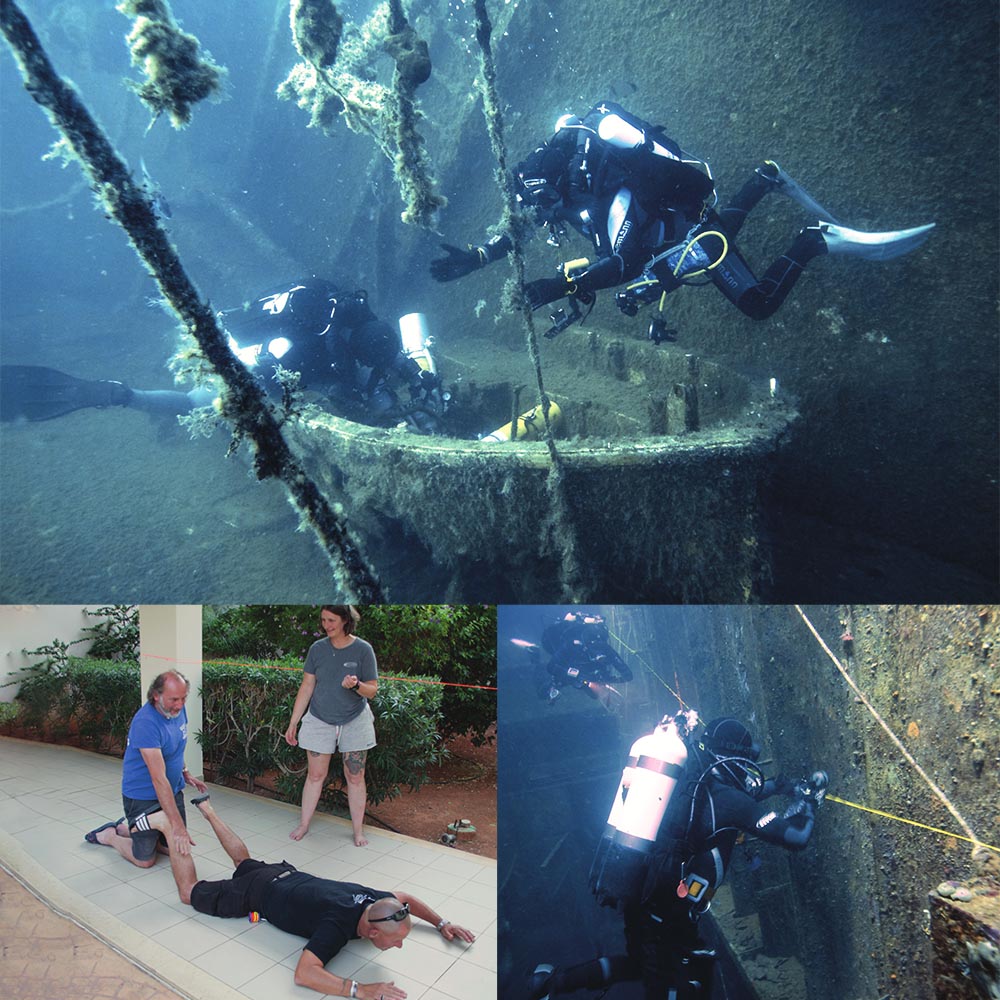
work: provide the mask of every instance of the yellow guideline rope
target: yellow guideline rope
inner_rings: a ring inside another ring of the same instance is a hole
[[[866,696],[857,685],[820,635],[799,605],[794,605],[797,612],[854,692],[911,765],[953,816],[968,836],[960,838],[969,841],[976,847],[985,847],[994,850],[977,838],[972,830],[945,794],[921,767],[888,725],[882,718]],[[959,836],[954,833],[949,836]]]
[[[1000,853],[1000,848],[980,842],[974,839],[916,821],[852,802],[838,797],[828,793],[825,799],[892,820],[911,825],[953,838],[973,843],[977,847],[981,847],[995,852]]]

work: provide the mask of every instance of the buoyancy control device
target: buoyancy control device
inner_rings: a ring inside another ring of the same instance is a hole
[[[590,873],[590,886],[600,904],[621,908],[630,903],[639,901],[650,855],[674,793],[685,774],[689,751],[684,738],[699,724],[697,713],[692,710],[664,717],[650,734],[640,737],[631,748]]]

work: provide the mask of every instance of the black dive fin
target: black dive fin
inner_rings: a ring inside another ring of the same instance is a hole
[[[13,421],[17,420],[40,421],[54,418],[85,408],[129,405],[132,391],[121,382],[83,380],[54,369],[42,366],[20,365],[0,365],[0,421]]]

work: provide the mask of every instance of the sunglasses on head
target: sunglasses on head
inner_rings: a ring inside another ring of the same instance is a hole
[[[404,903],[399,910],[381,918],[369,918],[369,923],[386,922],[390,921],[395,922],[401,922],[409,916],[410,912],[408,903]]]

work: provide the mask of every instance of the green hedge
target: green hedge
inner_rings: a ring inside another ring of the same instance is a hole
[[[306,771],[305,751],[288,746],[284,737],[302,675],[299,659],[293,655],[271,664],[235,665],[204,663],[202,691],[204,730],[194,735],[202,747],[205,765],[218,781],[241,782],[252,792],[261,775],[276,770],[278,792],[288,801],[299,802]],[[82,747],[122,755],[130,721],[140,703],[139,665],[70,657],[60,673],[44,670],[25,674],[19,681],[17,726],[33,729],[40,738],[56,742],[75,736]],[[427,770],[445,758],[439,731],[443,691],[441,685],[412,682],[438,679],[426,676],[405,681],[381,679],[373,708],[379,745],[369,752],[366,767],[368,798],[373,805],[398,795],[403,787],[414,790],[424,785]],[[336,806],[343,801],[341,768],[335,759],[323,801]]]
[[[358,634],[373,645],[382,675],[432,675],[448,683],[441,705],[443,716],[438,729],[444,738],[468,733],[478,746],[493,738],[496,708],[496,683],[496,607],[488,605],[361,605]],[[322,636],[319,605],[256,605],[223,607],[205,606],[202,639],[205,658],[256,660],[271,660],[288,657],[302,663],[311,644]]]
[[[77,734],[81,746],[99,751],[121,754],[124,750],[130,721],[139,704],[140,673],[138,664],[69,657],[61,671],[45,670],[24,673],[18,680],[19,688],[15,700],[20,709],[15,723],[35,732],[40,738],[58,742]]]
[[[270,666],[205,664],[203,698],[204,730],[197,737],[203,748],[205,762],[219,778],[229,781],[242,779],[251,792],[261,774],[277,769],[277,788],[286,801],[299,802],[307,768],[305,750],[287,745],[284,737],[303,672],[295,656]],[[425,782],[427,769],[445,758],[438,729],[441,719],[442,689],[439,685],[380,679],[378,694],[372,705],[376,720],[378,746],[367,753],[366,780],[369,803],[374,804],[398,795],[402,787],[417,789]],[[335,758],[323,801],[338,805],[343,799],[343,775]]]

